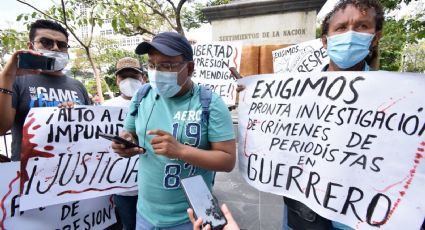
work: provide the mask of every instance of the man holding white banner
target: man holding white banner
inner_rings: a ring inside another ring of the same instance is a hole
[[[376,49],[380,39],[383,26],[384,14],[382,6],[378,0],[369,1],[365,0],[344,0],[339,2],[331,12],[327,14],[322,23],[322,43],[330,58],[330,63],[322,71],[369,71],[370,68],[365,59],[373,53],[371,51]],[[287,229],[286,223],[290,228],[297,229],[353,229],[338,222],[328,220],[322,217],[300,202],[289,198],[283,197],[287,208],[284,211],[284,223],[283,229]]]

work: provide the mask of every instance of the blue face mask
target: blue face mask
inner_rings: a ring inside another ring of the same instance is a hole
[[[374,37],[374,34],[356,32],[354,31],[350,31],[345,33],[327,37],[327,52],[330,58],[338,67],[342,69],[346,69],[352,67],[362,61],[369,53],[369,49],[372,41]]]
[[[153,89],[160,95],[166,97],[172,97],[176,95],[181,89],[184,84],[186,83],[189,78],[187,78],[185,82],[182,85],[182,86],[178,85],[177,81],[179,73],[185,68],[183,68],[178,72],[166,72],[160,71],[153,69],[148,69],[148,72],[149,82],[152,88]]]

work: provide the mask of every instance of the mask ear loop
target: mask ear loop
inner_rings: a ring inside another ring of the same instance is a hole
[[[185,63],[185,66],[177,72],[177,82],[180,74],[187,65],[187,63]],[[188,82],[189,78],[189,75],[186,80],[181,86],[182,87]],[[191,91],[192,89],[191,95],[193,95],[193,86],[192,88]]]

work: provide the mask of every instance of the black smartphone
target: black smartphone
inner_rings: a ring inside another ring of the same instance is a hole
[[[227,223],[227,221],[224,216],[219,206],[217,199],[213,196],[205,182],[202,176],[198,175],[196,176],[190,177],[182,179],[181,183],[187,199],[191,208],[194,210],[195,218],[202,217],[203,221],[203,227],[210,223],[212,230],[218,230],[223,228]]]
[[[19,53],[18,56],[18,60],[17,67],[21,69],[36,69],[49,70],[53,70],[54,68],[55,60],[54,58],[40,55],[36,55],[29,53]]]
[[[124,144],[125,146],[125,148],[131,148],[136,147],[143,148],[138,145],[125,139],[115,135],[107,134],[99,132],[99,136],[109,140],[112,141],[119,142],[117,143]]]

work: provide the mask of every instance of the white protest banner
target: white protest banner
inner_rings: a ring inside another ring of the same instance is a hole
[[[425,100],[425,76],[421,74],[406,74],[375,71],[369,72],[335,72],[301,73],[266,75],[259,75],[239,80],[246,88],[239,97],[239,129],[238,146],[240,173],[249,184],[260,190],[286,196],[302,202],[324,217],[347,224],[356,229],[419,229],[425,215],[425,200],[423,196],[425,187]]]
[[[222,98],[227,105],[235,105],[236,99],[236,79],[231,74],[229,68],[234,66],[239,72],[242,48],[242,43],[228,42],[215,42],[213,43],[198,43],[193,46],[195,69],[192,80],[196,83],[209,87]]]
[[[308,41],[280,49],[272,52],[273,58],[273,67],[274,73],[281,73],[304,72],[320,72],[323,68],[323,67],[329,63],[329,58],[327,54],[325,47],[324,49],[320,39],[316,39],[314,40]]]
[[[110,141],[98,136],[99,132],[118,135],[122,130],[127,108],[96,106],[87,106],[70,109],[48,108],[35,108],[31,109],[26,119],[23,130],[23,146],[21,154],[21,210],[25,210],[44,206],[108,195],[137,189],[138,155],[131,158],[122,158],[112,151]]]
[[[1,201],[0,218],[0,229],[29,229],[34,230],[57,229],[76,229],[104,229],[116,222],[114,207],[110,196],[106,196],[68,203],[50,206],[24,211],[20,211],[19,204],[19,178],[20,174],[19,167],[19,162],[13,162],[9,163],[4,163],[0,164],[0,170],[2,177],[0,181],[0,195]]]

